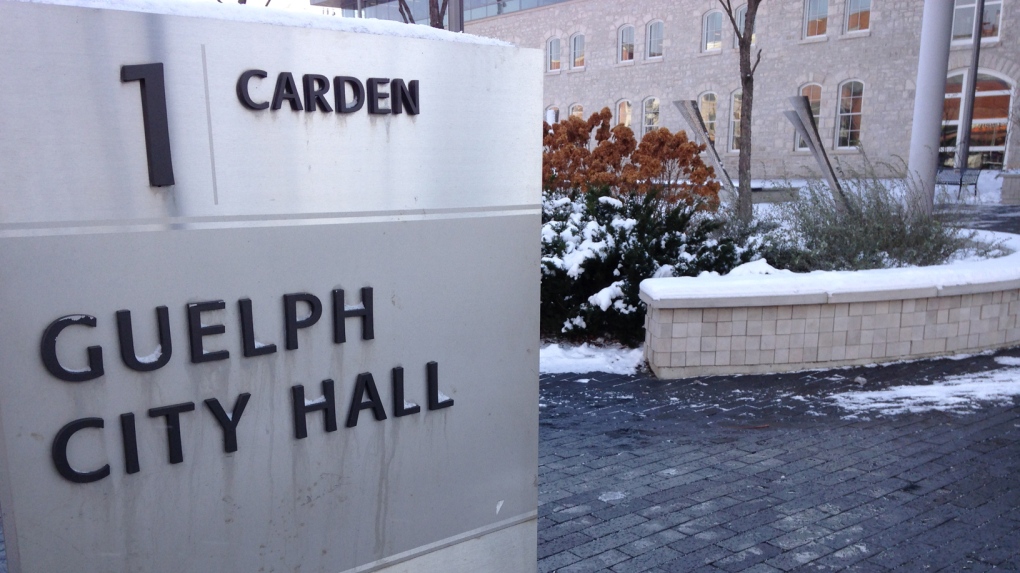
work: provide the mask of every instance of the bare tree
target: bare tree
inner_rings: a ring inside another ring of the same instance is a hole
[[[757,11],[763,0],[747,0],[743,21],[738,23],[732,0],[718,0],[733,28],[738,41],[741,90],[739,153],[738,162],[738,180],[737,215],[742,222],[749,223],[753,218],[751,180],[752,111],[754,96],[754,74],[761,59],[761,49],[758,50],[754,61],[752,64],[752,40],[754,36],[754,27]]]
[[[442,0],[441,6],[438,0],[429,0],[429,18],[431,27],[443,29],[444,25],[443,22],[447,8],[448,0]],[[410,8],[407,3],[407,0],[398,0],[398,9],[405,23],[415,24],[415,21]]]

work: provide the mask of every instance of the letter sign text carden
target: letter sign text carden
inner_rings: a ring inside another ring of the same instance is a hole
[[[369,114],[401,114],[416,115],[420,114],[419,81],[373,77],[367,78],[364,82],[356,77],[346,76],[334,76],[331,83],[327,76],[319,74],[306,74],[302,76],[300,94],[293,74],[289,72],[278,72],[271,100],[257,102],[250,93],[252,81],[268,79],[268,72],[258,69],[248,69],[240,75],[236,84],[236,96],[243,107],[254,111],[281,110],[286,102],[292,111],[297,111],[348,114],[362,110],[367,97]],[[384,103],[387,99],[390,103],[388,108]],[[328,95],[332,89],[332,98]]]

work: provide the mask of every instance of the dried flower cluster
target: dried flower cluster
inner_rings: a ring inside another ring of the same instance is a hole
[[[554,125],[544,124],[543,180],[545,189],[570,193],[587,192],[594,189],[606,189],[617,195],[633,193],[644,194],[653,188],[660,189],[662,197],[672,202],[703,202],[713,208],[718,205],[719,184],[711,167],[705,165],[699,155],[706,148],[689,140],[685,132],[672,133],[662,128],[651,131],[638,143],[631,129],[621,124],[611,128],[612,114],[607,107],[592,115],[586,121],[572,116]]]

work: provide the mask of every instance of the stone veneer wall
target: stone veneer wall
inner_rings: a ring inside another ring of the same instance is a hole
[[[889,361],[975,351],[1020,343],[1020,288],[1010,288],[978,293],[879,301],[716,308],[666,308],[650,305],[646,318],[646,357],[654,373],[661,378],[680,378],[704,375],[775,372]]]
[[[561,39],[561,70],[544,73],[544,107],[557,106],[563,119],[573,104],[583,105],[585,117],[605,106],[612,108],[624,98],[633,104],[632,126],[641,126],[643,101],[650,97],[659,98],[660,125],[675,130],[688,128],[672,102],[711,92],[717,94],[716,146],[732,177],[736,175],[737,153],[728,149],[732,94],[740,88],[738,54],[731,25],[724,21],[721,50],[701,52],[704,15],[720,8],[717,0],[574,0],[465,23],[466,32],[509,41],[524,47],[545,50],[548,39]],[[811,82],[823,87],[818,128],[833,163],[850,170],[863,168],[859,149],[836,149],[839,85],[852,78],[864,83],[860,138],[874,168],[884,172],[887,162],[895,173],[903,169],[896,157],[904,157],[909,147],[923,0],[884,0],[871,2],[871,23],[868,32],[843,32],[845,1],[828,1],[827,35],[816,38],[803,38],[804,0],[780,0],[763,3],[758,13],[755,48],[761,48],[761,62],[756,72],[752,171],[755,178],[817,177],[817,166],[810,152],[794,149],[795,130],[782,114],[801,87]],[[1012,1],[1003,4],[1000,39],[981,45],[981,69],[1007,76],[1014,85],[1020,82],[1020,15]],[[635,60],[621,63],[617,61],[617,32],[623,24],[635,27]],[[646,58],[647,25],[655,20],[664,22],[664,52],[661,58]],[[570,37],[579,33],[585,36],[584,67],[572,68],[568,58]],[[952,46],[949,67],[953,73],[968,68],[971,57],[970,45]],[[1020,137],[1008,137],[1007,162],[1020,167]]]
[[[1000,201],[1002,204],[1015,205],[1020,204],[1020,173],[1002,173],[1003,183],[1001,190],[1001,197]]]

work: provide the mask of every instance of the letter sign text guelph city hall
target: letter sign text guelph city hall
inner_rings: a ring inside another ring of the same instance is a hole
[[[102,377],[105,373],[103,347],[98,345],[86,347],[87,369],[71,370],[62,365],[56,351],[58,336],[68,327],[96,327],[97,317],[85,314],[62,316],[49,325],[43,333],[40,352],[45,369],[57,379],[74,383],[85,382]],[[155,309],[159,343],[155,352],[144,358],[137,357],[130,309],[116,312],[119,354],[126,367],[139,372],[155,371],[172,360],[173,338],[168,307],[160,306]],[[178,335],[188,341],[190,362],[194,364],[229,359],[229,349],[206,349],[204,337],[225,333],[226,324],[206,324],[202,313],[225,309],[225,301],[218,300],[187,304],[187,328]],[[306,415],[321,410],[325,432],[337,432],[337,402],[334,379],[328,378],[321,381],[321,399],[309,400],[301,383],[289,387],[289,396],[279,397],[291,400],[295,440],[308,437]],[[52,443],[52,457],[56,470],[66,479],[76,483],[95,482],[110,475],[110,464],[88,470],[71,468],[67,458],[68,443],[76,433],[87,428],[104,430],[106,421],[98,416],[72,420],[58,431]],[[332,342],[340,345],[347,341],[346,318],[361,318],[361,340],[374,339],[372,287],[363,287],[359,305],[346,305],[344,291],[336,288],[331,294]],[[299,330],[314,326],[324,314],[320,298],[308,293],[291,293],[283,296],[282,311],[286,327],[284,348],[288,351],[299,350]],[[376,421],[387,420],[386,409],[372,372],[362,372],[353,377],[344,427],[357,427],[360,411],[368,409]],[[203,399],[213,422],[222,430],[224,453],[238,452],[237,429],[252,394],[242,393],[227,402],[230,414],[217,396]],[[150,407],[146,412],[149,418],[162,418],[167,427],[167,451],[169,464],[184,462],[181,434],[182,414],[194,411],[197,404],[190,402]],[[238,328],[244,358],[256,358],[277,352],[277,344],[256,341],[251,299],[239,299],[237,303],[241,318]],[[118,417],[122,440],[125,474],[140,472],[134,412],[125,412]],[[399,417],[421,413],[421,406],[405,400],[403,366],[391,369],[392,416]],[[429,361],[422,372],[427,391],[427,410],[432,411],[452,406],[454,402],[439,390],[438,363]],[[307,314],[299,319],[300,307],[305,307]]]
[[[537,568],[538,327],[541,207],[541,54],[482,38],[423,27],[268,10],[232,4],[123,0],[114,8],[0,0],[0,66],[13,90],[0,91],[0,307],[0,522],[9,572],[144,573],[292,571],[307,573],[520,573]],[[75,89],[53,89],[54,78]]]

